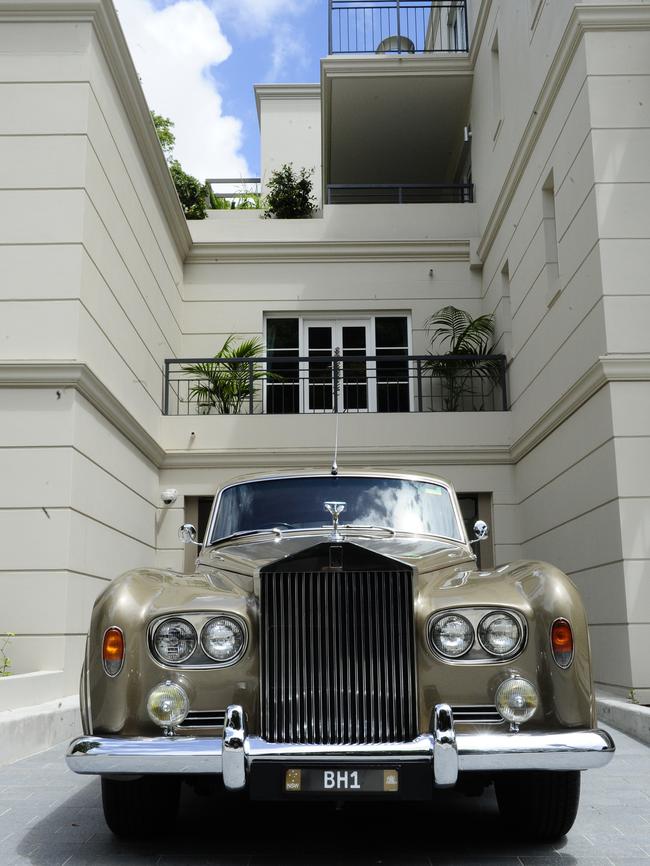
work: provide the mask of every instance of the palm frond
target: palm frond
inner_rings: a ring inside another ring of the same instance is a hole
[[[190,387],[188,398],[215,408],[221,414],[235,414],[239,412],[244,402],[250,399],[255,390],[255,382],[272,376],[248,359],[260,357],[263,351],[263,344],[257,338],[248,338],[235,345],[236,335],[229,335],[212,360],[184,366],[183,371],[188,377],[199,381]]]
[[[473,395],[477,380],[486,380],[495,385],[500,384],[502,372],[500,362],[490,357],[494,335],[494,315],[486,314],[473,318],[464,310],[449,305],[435,312],[425,323],[430,339],[432,350],[437,341],[439,347],[447,348],[447,352],[437,350],[434,354],[444,357],[434,357],[426,363],[426,368],[442,382],[445,394],[444,400],[447,411],[456,411],[464,402],[464,398]],[[456,356],[466,356],[461,359]]]
[[[448,346],[448,354],[489,354],[494,332],[494,318],[492,314],[486,314],[473,318],[465,311],[450,305],[439,310],[426,320],[425,325],[426,330],[430,332],[430,340],[432,349],[437,340],[443,346]]]

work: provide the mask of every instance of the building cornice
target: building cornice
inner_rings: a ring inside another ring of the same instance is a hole
[[[89,23],[93,26],[124,107],[164,215],[180,257],[184,259],[192,244],[191,236],[153,124],[145,97],[117,15],[111,0],[0,0],[0,22],[52,22]]]
[[[87,365],[81,362],[52,360],[54,361],[0,361],[0,388],[49,388],[58,389],[73,388],[87,400],[148,459],[158,467],[162,464],[165,452],[139,421],[131,414]]]
[[[465,240],[450,241],[422,240],[388,240],[384,241],[316,241],[268,242],[195,243],[186,260],[187,264],[229,263],[305,263],[338,262],[469,261],[469,242]]]
[[[644,30],[650,27],[650,4],[619,5],[576,6],[573,10],[523,134],[515,151],[515,155],[488,220],[478,247],[478,254],[482,261],[486,260],[511,204],[536,145],[544,128],[550,112],[583,36],[588,32]]]
[[[288,468],[312,466],[330,466],[332,458],[332,449],[302,448],[298,451],[294,449],[261,449],[215,450],[197,452],[167,451],[161,469],[208,469],[227,468],[240,469],[273,468]],[[507,464],[512,462],[508,446],[462,448],[445,447],[415,448],[398,447],[392,448],[339,448],[338,460],[341,465],[359,467],[373,465],[388,465],[396,467],[411,467],[419,465],[484,465]]]
[[[319,83],[294,83],[292,84],[258,84],[254,85],[254,89],[258,119],[260,119],[261,105],[262,100],[280,101],[289,100],[320,100],[321,94],[321,88]]]
[[[526,432],[514,442],[511,448],[511,453],[514,464],[518,462],[536,447],[603,387],[609,383],[624,382],[650,382],[650,354],[636,354],[634,355],[611,355],[601,356]]]

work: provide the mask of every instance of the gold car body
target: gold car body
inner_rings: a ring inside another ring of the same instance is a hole
[[[442,479],[388,472],[348,472],[340,476],[418,480],[445,486],[451,497],[460,531],[457,539],[388,531],[365,531],[342,527],[344,549],[358,558],[380,556],[411,570],[418,743],[315,746],[264,742],[261,723],[260,572],[278,561],[299,561],[318,545],[330,545],[332,527],[287,531],[279,530],[234,538],[201,548],[193,575],[148,568],[135,569],[114,580],[98,598],[92,616],[82,677],[81,700],[84,735],[72,743],[66,759],[76,772],[112,775],[154,772],[222,774],[227,788],[244,788],[256,756],[292,762],[311,759],[338,761],[413,757],[431,763],[432,785],[454,785],[459,772],[559,768],[579,770],[606,764],[615,749],[608,735],[597,729],[591,675],[588,629],[584,608],[575,586],[558,568],[540,561],[519,561],[488,571],[478,571],[453,489]],[[199,622],[218,613],[236,615],[248,626],[246,648],[236,664],[189,666],[162,663],[152,651],[152,627],[167,616],[193,617]],[[511,658],[444,658],[430,645],[429,632],[430,617],[444,611],[464,612],[475,620],[489,611],[510,611],[523,627],[521,646]],[[165,680],[180,685],[188,697],[193,719],[203,713],[203,724],[194,726],[187,720],[165,736],[147,715],[147,697],[153,688]],[[533,685],[540,699],[536,712],[518,731],[495,712],[495,695],[501,683],[517,676]],[[126,652],[119,676],[107,676],[102,665],[102,637],[110,627],[123,631]],[[550,643],[552,625],[559,618],[570,622],[575,646],[570,664],[563,668],[554,661]],[[322,476],[316,471],[257,478]],[[220,501],[219,493],[212,510],[211,526]]]

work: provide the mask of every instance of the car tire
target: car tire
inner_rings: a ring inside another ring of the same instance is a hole
[[[117,836],[131,838],[147,836],[162,828],[167,829],[173,825],[177,814],[180,795],[180,779],[166,776],[147,776],[139,779],[124,781],[101,777],[101,784],[103,810],[106,823],[112,832]]]
[[[495,781],[496,796],[501,817],[508,830],[528,839],[547,842],[556,840],[565,835],[573,825],[578,809],[580,794],[580,773],[576,771],[536,771],[505,774]]]

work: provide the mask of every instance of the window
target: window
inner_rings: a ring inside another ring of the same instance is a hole
[[[296,413],[300,411],[299,372],[300,339],[299,332],[299,320],[295,318],[274,318],[267,321],[267,355],[269,362],[267,366],[266,407],[267,414],[281,414]]]
[[[266,323],[267,354],[269,358],[266,391],[266,412],[272,414],[286,414],[302,412],[405,412],[411,409],[411,393],[409,373],[409,337],[408,318],[403,315],[333,318],[321,316],[305,317],[268,317]],[[332,361],[338,355],[341,361]]]

